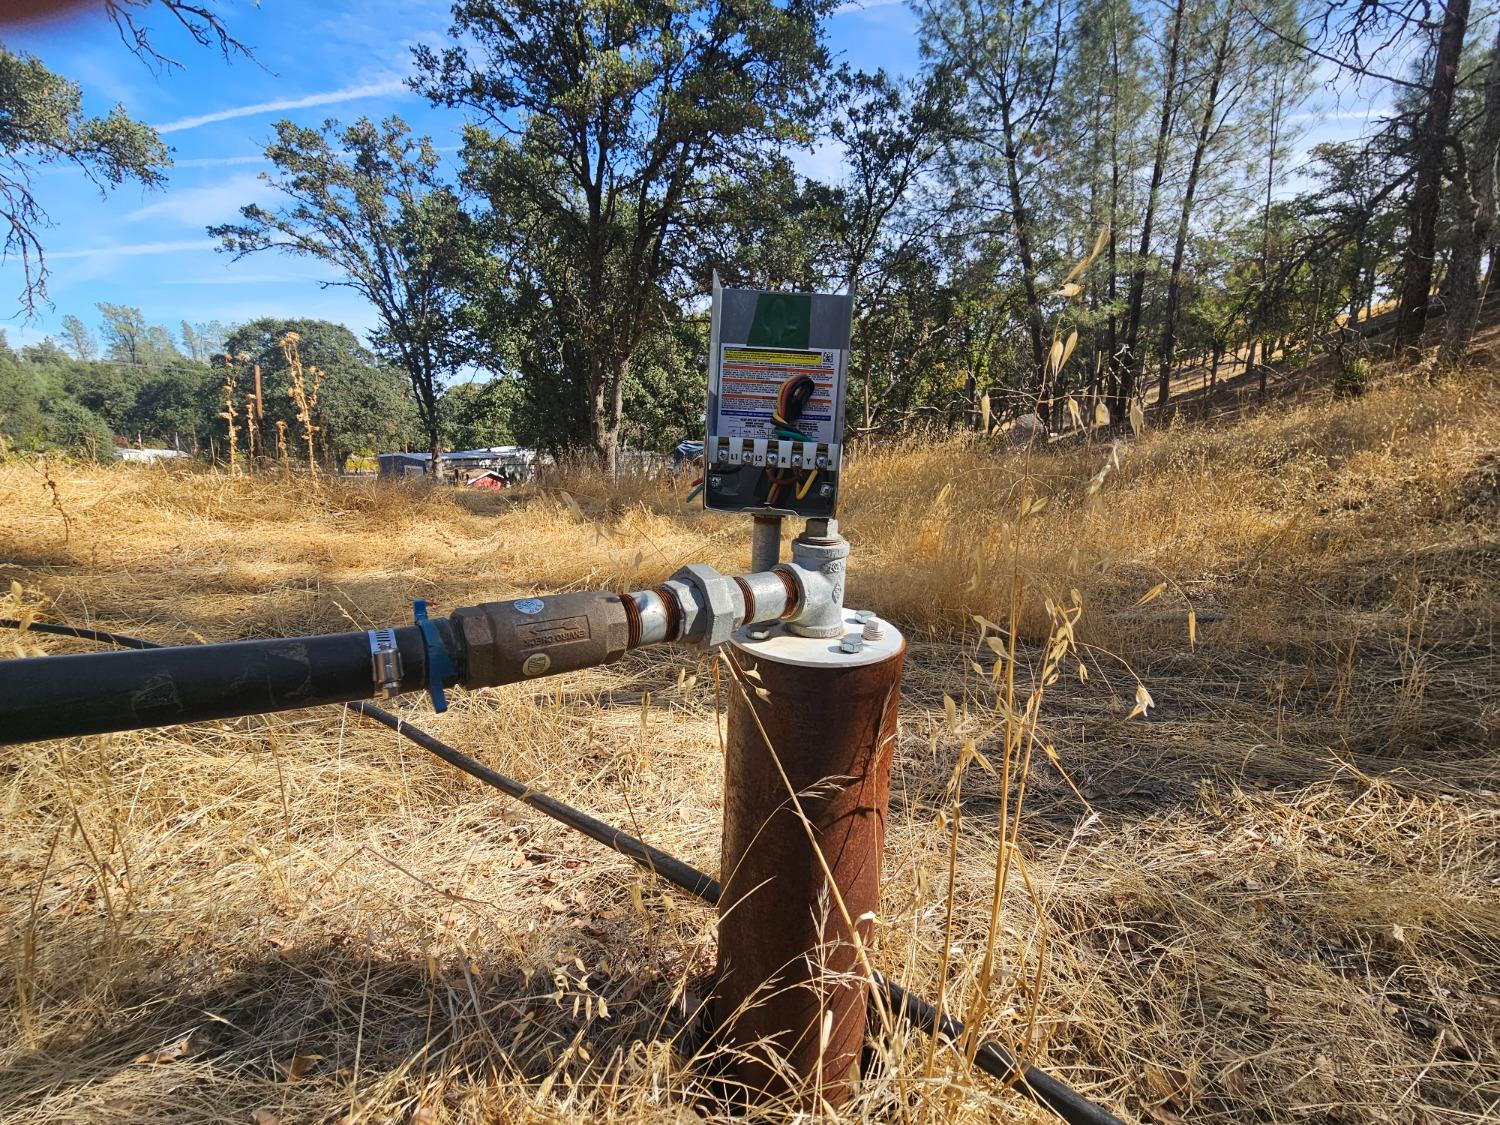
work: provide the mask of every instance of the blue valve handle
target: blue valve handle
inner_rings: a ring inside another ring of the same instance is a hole
[[[420,628],[424,639],[427,687],[435,713],[444,713],[448,707],[444,692],[444,681],[455,673],[436,625],[429,619],[425,599],[416,599],[413,604],[415,624]]]

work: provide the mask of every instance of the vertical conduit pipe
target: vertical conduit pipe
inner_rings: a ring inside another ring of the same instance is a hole
[[[750,570],[755,573],[769,571],[780,561],[783,516],[777,515],[758,515],[752,519]]]

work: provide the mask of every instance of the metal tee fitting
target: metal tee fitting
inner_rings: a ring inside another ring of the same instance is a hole
[[[618,596],[604,592],[576,592],[490,603],[455,610],[450,621],[464,648],[464,685],[469,689],[517,682],[529,678],[601,665],[618,659],[628,648],[629,627],[626,612]]]
[[[792,541],[792,563],[777,568],[790,573],[799,591],[798,612],[787,623],[787,629],[804,637],[829,638],[843,634],[843,600],[849,543],[838,534],[837,521],[831,520],[809,520],[805,530]]]

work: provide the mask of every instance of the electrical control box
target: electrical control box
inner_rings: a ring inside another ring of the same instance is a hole
[[[722,288],[715,275],[712,302],[703,492],[705,508],[718,511],[747,511],[813,517],[834,517],[837,503],[845,413],[845,395],[853,306],[852,295],[762,291]]]

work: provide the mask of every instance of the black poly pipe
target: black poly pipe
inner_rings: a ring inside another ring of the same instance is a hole
[[[68,655],[0,661],[0,745],[226,718],[371,698],[375,688],[367,632]],[[419,690],[425,683],[424,642],[417,626],[394,629],[403,662],[402,691]]]
[[[628,857],[648,871],[715,906],[720,896],[720,884],[712,877],[634,837],[492,769],[424,731],[404,723],[398,716],[367,702],[355,702],[354,708],[468,774]],[[1036,1066],[1020,1071],[1011,1055],[995,1043],[981,1040],[973,1063],[982,1071],[1003,1082],[1016,1084],[1018,1090],[1056,1113],[1070,1125],[1124,1125],[1123,1121]],[[966,1031],[963,1024],[877,972],[874,983],[885,995],[895,1015],[905,1019],[929,1035],[938,1036],[951,1045],[960,1043]],[[137,638],[90,629],[32,623],[36,631],[93,639],[140,649],[161,650],[165,647]],[[414,628],[397,630],[404,665],[409,666],[403,633],[418,632]],[[0,618],[0,627],[20,628],[20,621]],[[47,662],[64,661],[69,657],[48,657]],[[196,646],[195,651],[228,646]],[[0,662],[0,676],[8,663]],[[0,743],[7,741],[0,729]]]

